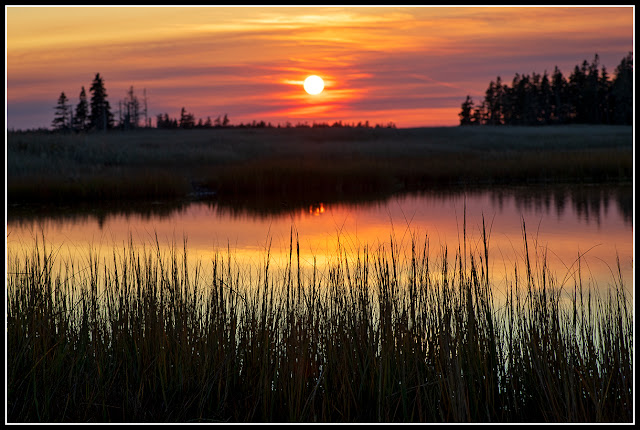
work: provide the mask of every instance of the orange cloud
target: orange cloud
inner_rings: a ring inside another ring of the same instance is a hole
[[[51,122],[51,109],[62,90],[73,99],[83,85],[87,88],[97,71],[103,76],[113,106],[123,97],[129,87],[146,88],[152,113],[179,112],[183,105],[198,117],[213,116],[227,112],[234,121],[267,120],[289,113],[308,117],[308,121],[320,120],[335,106],[344,119],[360,116],[360,120],[404,115],[392,119],[400,126],[458,124],[457,110],[468,93],[479,100],[490,80],[499,75],[508,80],[516,73],[550,70],[557,65],[565,72],[584,59],[591,59],[596,51],[610,72],[633,47],[633,7],[402,7],[6,7],[7,37],[6,43],[8,119],[9,127],[46,126]],[[320,74],[327,84],[325,99],[314,99],[315,106],[308,105],[305,93],[295,83],[310,74]],[[21,119],[21,113],[30,102],[30,120]]]

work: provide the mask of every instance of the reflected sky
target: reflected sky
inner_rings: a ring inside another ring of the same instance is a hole
[[[183,203],[172,210],[118,211],[97,216],[86,213],[74,214],[69,210],[56,217],[19,216],[8,208],[7,249],[9,254],[18,255],[32,248],[35,238],[43,233],[49,249],[53,249],[59,261],[69,256],[83,262],[91,249],[109,261],[115,248],[122,250],[131,239],[135,245],[153,249],[156,240],[163,247],[175,244],[180,252],[186,239],[189,258],[207,264],[217,253],[230,251],[239,264],[263,265],[269,249],[271,264],[283,266],[288,262],[292,234],[295,255],[296,234],[300,247],[300,261],[303,266],[336,262],[338,246],[355,256],[365,245],[371,254],[380,249],[388,250],[392,239],[402,254],[410,251],[412,237],[421,243],[428,237],[430,254],[436,260],[442,258],[445,245],[452,259],[459,246],[477,254],[481,253],[483,220],[489,240],[489,262],[495,285],[501,288],[513,282],[515,266],[523,274],[525,259],[523,225],[526,229],[530,260],[540,264],[544,255],[559,284],[572,289],[579,255],[583,282],[590,281],[600,288],[607,288],[612,281],[619,255],[624,282],[628,289],[633,283],[633,253],[632,200],[630,189],[598,187],[586,189],[543,190],[529,187],[469,192],[415,194],[392,197],[382,201],[357,204],[319,202],[298,207],[287,212],[271,213],[233,210],[218,201]]]

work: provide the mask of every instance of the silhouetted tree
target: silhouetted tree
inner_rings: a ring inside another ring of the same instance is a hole
[[[99,73],[97,73],[90,89],[92,95],[90,104],[91,108],[90,119],[90,128],[97,130],[107,130],[113,128],[113,115],[111,112],[109,103],[107,100],[107,95],[103,80]]]
[[[598,124],[603,122],[601,119],[602,115],[600,108],[599,96],[601,96],[600,85],[601,85],[599,73],[599,58],[598,54],[595,54],[593,61],[588,67],[587,72],[584,91],[585,95],[584,100],[586,107],[585,118],[585,122]]]
[[[632,124],[633,112],[633,59],[631,53],[622,60],[616,71],[615,79],[612,83],[605,68],[599,66],[599,57],[596,53],[591,64],[584,60],[580,65],[576,65],[567,81],[557,66],[550,78],[546,71],[541,75],[535,72],[530,75],[515,74],[510,87],[502,83],[499,76],[495,83],[491,81],[481,104],[474,107],[469,96],[463,104],[460,114],[461,125],[474,124],[492,124],[531,125],[581,123],[602,124]]]
[[[501,99],[502,87],[500,77],[497,78],[497,84],[491,81],[485,93],[485,106],[486,110],[482,113],[484,114],[483,123],[493,125],[497,125],[502,123],[501,115]]]
[[[616,75],[611,86],[611,95],[613,104],[615,107],[613,114],[613,122],[616,124],[624,124],[631,125],[633,122],[633,54],[630,52],[621,62],[617,67],[615,73]]]
[[[141,105],[136,95],[135,95],[133,86],[131,86],[123,102],[120,103],[120,127],[126,130],[133,129],[138,127],[141,114]]]
[[[611,87],[612,85],[610,81],[609,76],[605,67],[603,65],[600,75],[600,81],[598,87],[599,88],[598,97],[599,109],[601,113],[601,119],[603,123],[608,124],[612,124],[612,112],[614,107],[612,106]]]
[[[81,91],[79,95],[79,101],[76,108],[73,124],[73,128],[78,131],[84,131],[88,130],[90,125],[89,120],[89,107],[85,90],[84,86],[82,86]]]
[[[467,94],[466,100],[462,103],[461,110],[459,114],[460,120],[460,125],[472,125],[472,115],[474,104],[472,98]]]
[[[566,81],[562,73],[556,65],[552,78],[551,87],[552,97],[551,101],[552,123],[557,124],[565,124],[569,119],[570,108],[568,100],[567,87]]]
[[[194,128],[195,124],[195,119],[193,114],[187,112],[184,106],[181,110],[181,114],[180,118],[179,127],[182,128],[187,129]]]
[[[551,124],[552,110],[552,103],[553,95],[551,85],[547,71],[545,71],[540,82],[539,95],[539,119],[541,123],[546,125]]]
[[[167,113],[163,114],[158,114],[157,117],[157,122],[156,124],[157,128],[164,129],[173,129],[178,128],[178,123],[177,119],[171,119]]]
[[[569,98],[571,109],[570,116],[573,123],[586,123],[586,107],[584,101],[585,97],[585,93],[588,63],[584,60],[581,67],[576,65],[568,80]]]
[[[72,119],[72,111],[71,107],[68,103],[68,99],[63,91],[61,93],[56,104],[54,118],[52,122],[52,126],[54,130],[59,131],[65,131],[71,129]]]

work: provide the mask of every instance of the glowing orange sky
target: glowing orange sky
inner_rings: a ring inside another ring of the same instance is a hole
[[[6,6],[6,95],[8,128],[49,127],[59,93],[63,91],[75,106],[82,85],[88,90],[97,71],[103,76],[112,109],[125,98],[127,90],[132,84],[140,97],[146,88],[150,117],[165,112],[176,118],[183,106],[198,119],[228,114],[232,124],[263,120],[271,123],[329,121],[384,123],[392,120],[399,127],[457,125],[460,106],[467,94],[480,101],[490,81],[499,75],[509,83],[515,73],[551,72],[556,64],[567,76],[575,65],[598,54],[611,75],[622,58],[634,48],[634,7],[543,7],[536,8],[456,7],[117,7],[19,7]],[[325,79],[325,90],[318,96],[307,95],[302,88],[302,80],[313,73]]]
[[[70,257],[80,266],[87,260],[89,250],[97,253],[99,264],[111,262],[114,249],[121,254],[129,241],[153,254],[156,236],[163,255],[168,255],[170,246],[175,244],[180,259],[184,238],[192,262],[202,262],[205,273],[210,273],[210,260],[218,253],[227,259],[227,249],[231,250],[235,264],[250,264],[255,270],[265,261],[268,248],[271,268],[284,267],[288,262],[291,233],[298,235],[301,266],[312,268],[314,258],[319,267],[337,262],[339,244],[351,260],[366,246],[373,261],[380,246],[388,253],[392,237],[404,265],[410,257],[411,237],[415,238],[419,253],[425,237],[429,239],[429,253],[432,264],[441,264],[445,245],[452,265],[459,246],[467,246],[465,255],[474,254],[476,259],[483,252],[482,237],[482,224],[484,216],[488,238],[490,270],[495,279],[494,297],[499,300],[503,295],[507,280],[513,281],[517,264],[519,276],[526,272],[522,222],[526,219],[528,247],[534,273],[539,274],[545,251],[548,265],[557,282],[572,292],[577,257],[581,253],[581,268],[584,281],[592,279],[603,293],[610,285],[615,272],[616,256],[620,257],[621,271],[627,288],[633,284],[633,251],[632,228],[614,203],[598,209],[590,219],[579,212],[573,204],[562,205],[561,213],[553,200],[545,205],[524,205],[508,195],[498,204],[490,192],[442,197],[403,196],[390,199],[386,202],[359,206],[325,204],[283,215],[263,218],[246,214],[231,214],[218,207],[212,208],[207,203],[195,204],[165,217],[113,214],[100,221],[90,216],[85,219],[55,219],[8,223],[7,254],[19,256],[33,249],[33,242],[43,232],[47,241],[47,249],[55,249],[56,261],[61,262]],[[322,213],[313,210],[322,207]]]

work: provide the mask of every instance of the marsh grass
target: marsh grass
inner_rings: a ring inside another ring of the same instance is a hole
[[[410,129],[373,129],[359,128],[163,130],[154,129],[92,134],[51,134],[31,132],[8,132],[7,137],[7,196],[10,203],[41,201],[98,201],[106,199],[175,198],[187,196],[191,192],[205,189],[227,198],[283,195],[291,198],[313,194],[345,197],[419,190],[435,186],[453,185],[545,183],[631,182],[633,175],[633,139],[631,127],[601,126],[515,127],[491,127],[487,126]]]
[[[230,250],[221,250],[208,264],[190,264],[186,239],[181,248],[174,244],[165,255],[158,242],[139,249],[130,242],[102,263],[94,252],[83,261],[59,260],[57,250],[47,248],[44,238],[27,254],[9,256],[7,279],[7,414],[9,422],[538,422],[631,422],[633,415],[633,322],[619,268],[607,295],[601,296],[591,287],[584,287],[578,269],[572,288],[558,284],[543,260],[530,262],[526,229],[523,222],[524,259],[517,263],[505,297],[495,302],[489,275],[488,239],[484,223],[480,243],[470,244],[464,236],[451,261],[446,245],[433,258],[428,239],[392,240],[372,250],[367,246],[352,249],[341,241],[329,266],[321,270],[314,262],[300,262],[299,239],[292,229],[287,262],[280,268],[273,267],[270,246],[266,248],[263,261],[250,270],[238,267]]]

